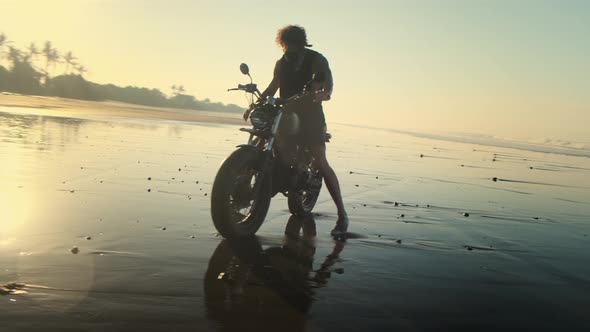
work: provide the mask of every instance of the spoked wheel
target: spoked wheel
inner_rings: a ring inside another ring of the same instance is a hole
[[[307,169],[304,173],[303,185],[289,192],[288,199],[288,204],[290,212],[294,215],[302,217],[310,214],[315,206],[321,190],[323,178],[318,169],[313,166],[312,161],[307,165]]]
[[[222,165],[215,179],[211,197],[211,212],[214,225],[221,235],[227,238],[233,238],[254,235],[263,222],[270,204],[270,177],[262,175],[263,161],[261,153],[251,148],[240,148],[230,155]]]
[[[243,169],[242,175],[237,176],[229,193],[229,203],[233,218],[232,222],[237,223],[241,223],[248,222],[256,201],[255,189],[257,180],[259,177],[256,170],[251,168]]]

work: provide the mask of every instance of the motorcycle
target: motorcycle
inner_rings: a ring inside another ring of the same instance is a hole
[[[271,198],[280,193],[287,197],[289,210],[294,215],[302,217],[311,213],[317,201],[322,185],[322,176],[314,164],[313,157],[308,148],[297,144],[299,122],[298,111],[311,106],[313,99],[311,84],[315,82],[321,83],[324,79],[323,75],[317,74],[306,84],[303,92],[286,99],[270,97],[263,101],[260,91],[253,82],[247,65],[243,63],[240,67],[241,72],[250,78],[250,84],[239,84],[237,88],[228,89],[228,91],[244,91],[252,97],[250,120],[253,128],[239,128],[250,135],[247,144],[238,145],[236,150],[223,162],[216,175],[211,192],[211,214],[213,222],[220,235],[226,238],[234,238],[254,235],[261,226],[269,209]],[[330,134],[326,133],[326,142],[331,138]]]

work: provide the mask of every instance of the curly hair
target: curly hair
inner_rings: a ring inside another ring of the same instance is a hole
[[[287,44],[291,44],[308,47],[310,47],[313,45],[308,44],[306,32],[304,28],[300,26],[296,25],[288,25],[278,30],[275,41],[279,45],[283,48],[285,48]]]

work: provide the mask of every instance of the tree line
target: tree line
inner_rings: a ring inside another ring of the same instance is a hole
[[[198,100],[195,96],[187,94],[183,85],[172,85],[172,94],[168,96],[158,89],[132,86],[121,87],[113,84],[100,84],[89,81],[84,78],[87,69],[71,51],[61,52],[53,46],[52,41],[47,41],[40,47],[33,42],[23,49],[15,47],[13,42],[9,40],[4,33],[0,33],[0,91],[32,95],[56,96],[66,98],[96,101],[110,100],[149,106],[181,108],[188,109],[218,111],[244,111],[240,106],[233,104],[224,104],[217,102],[212,102],[208,99]]]

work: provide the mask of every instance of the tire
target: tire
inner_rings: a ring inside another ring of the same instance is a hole
[[[290,213],[296,216],[300,217],[304,217],[310,214],[315,206],[319,196],[322,186],[322,177],[317,170],[312,170],[311,175],[314,179],[314,185],[312,186],[307,185],[305,189],[294,191],[290,191],[288,195],[288,205]]]
[[[261,176],[264,160],[263,153],[251,147],[241,147],[230,155],[223,163],[216,176],[211,193],[211,214],[213,222],[219,234],[226,238],[239,238],[254,235],[263,223],[270,205],[271,195],[271,182],[270,175]],[[239,208],[245,202],[252,202],[247,214],[242,214]],[[259,185],[258,192],[253,192],[252,187]],[[248,195],[247,199],[239,199],[240,195]],[[262,178],[261,184],[255,183]]]

